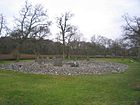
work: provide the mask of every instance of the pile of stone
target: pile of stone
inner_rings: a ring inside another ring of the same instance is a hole
[[[63,75],[72,75],[89,74],[97,74],[112,73],[117,73],[124,72],[127,68],[129,66],[122,64],[118,63],[106,62],[92,61],[88,61],[83,60],[79,61],[62,61],[62,63],[58,61],[43,63],[39,63],[34,61],[30,62],[21,62],[10,64],[4,64],[0,65],[0,70],[4,69],[5,70],[13,70],[28,73],[45,74]],[[59,63],[61,65],[56,65]]]

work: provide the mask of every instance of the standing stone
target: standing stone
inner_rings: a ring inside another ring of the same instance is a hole
[[[54,61],[54,66],[62,66],[62,58],[55,58]]]

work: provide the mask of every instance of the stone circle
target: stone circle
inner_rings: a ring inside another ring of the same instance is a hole
[[[72,61],[65,61],[61,62],[64,64],[61,66],[55,66],[54,63],[50,62],[44,63],[38,63],[34,61],[30,62],[20,62],[9,64],[1,64],[0,67],[1,70],[11,70],[23,72],[27,73],[44,74],[62,75],[73,75],[90,74],[96,74],[113,73],[117,73],[124,72],[127,68],[128,66],[124,64],[118,63],[109,62],[89,61],[84,60],[74,61],[70,60]]]

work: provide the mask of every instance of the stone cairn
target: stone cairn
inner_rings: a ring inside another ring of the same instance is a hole
[[[0,66],[0,70],[11,70],[23,72],[28,73],[46,74],[61,75],[72,75],[89,74],[101,74],[110,72],[114,73],[118,73],[123,72],[127,69],[128,66],[123,64],[110,62],[106,62],[90,61],[83,60],[75,61],[70,60],[68,61],[64,60],[60,57],[51,58],[51,59],[48,57],[41,57],[31,62],[20,62],[9,64],[1,64]]]

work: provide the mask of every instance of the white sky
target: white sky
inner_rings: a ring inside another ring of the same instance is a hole
[[[51,30],[54,36],[57,32],[58,32],[56,28],[55,22],[55,17],[59,16],[62,13],[69,11],[72,13],[74,13],[74,16],[71,21],[73,25],[77,25],[82,33],[84,34],[85,39],[90,40],[90,37],[94,35],[100,35],[105,36],[112,39],[119,38],[121,34],[121,27],[124,23],[123,24],[122,14],[123,16],[126,12],[127,13],[131,16],[140,16],[140,0],[27,0],[30,2],[34,4],[36,4],[38,3],[43,5],[48,11],[50,20],[54,21],[53,22],[53,26],[52,24]],[[11,22],[15,19],[13,17],[17,15],[20,10],[24,5],[25,0],[0,0],[0,13],[3,13],[7,20],[10,26],[13,26],[14,23]]]

